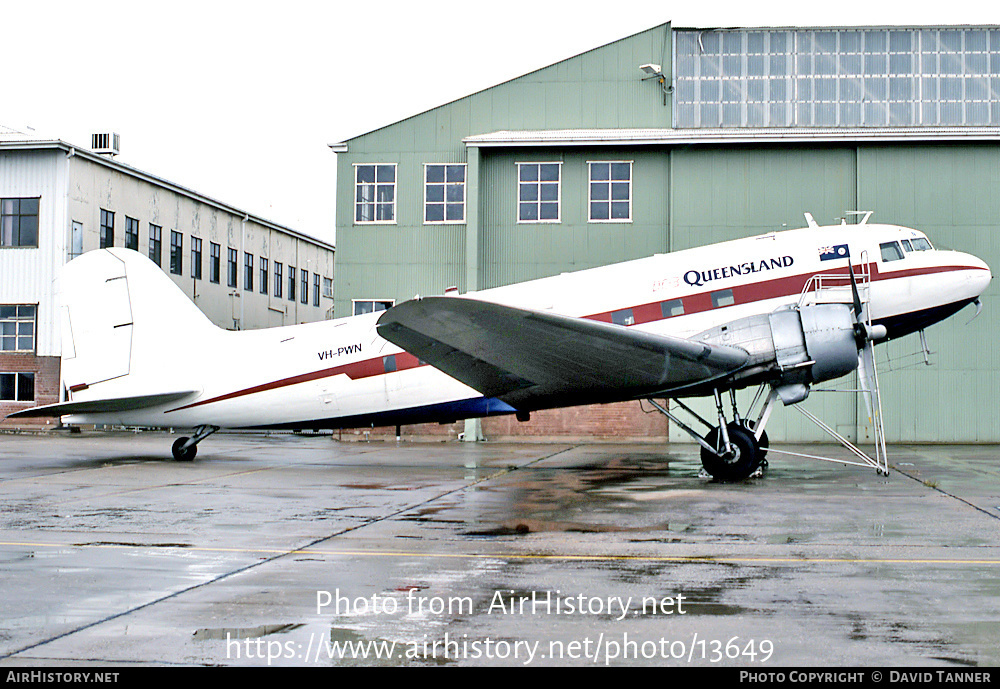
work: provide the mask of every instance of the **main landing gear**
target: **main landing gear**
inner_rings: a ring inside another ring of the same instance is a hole
[[[213,433],[219,430],[219,427],[203,425],[196,428],[194,437],[183,437],[176,439],[172,446],[172,453],[175,460],[180,461],[192,461],[195,457],[197,453],[197,444]]]
[[[736,403],[735,390],[730,392],[734,420],[727,422],[720,393],[717,388],[714,392],[719,424],[714,426],[678,400],[673,400],[676,404],[708,429],[707,433],[702,436],[679,419],[665,407],[650,399],[652,405],[693,438],[701,447],[701,458],[704,470],[717,480],[726,482],[739,481],[755,476],[762,475],[767,466],[766,456],[769,448],[769,442],[764,428],[777,396],[772,390],[756,420],[741,419]],[[765,389],[762,385],[750,407],[755,407]]]

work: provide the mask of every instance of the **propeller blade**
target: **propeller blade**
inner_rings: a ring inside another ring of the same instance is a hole
[[[860,320],[862,309],[862,304],[858,288],[856,279],[850,259],[848,259],[849,274],[853,298],[853,310],[856,322]]]

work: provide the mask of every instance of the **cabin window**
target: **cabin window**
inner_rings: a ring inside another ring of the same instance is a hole
[[[735,301],[733,293],[731,289],[727,289],[711,293],[713,308],[717,308],[731,306],[735,304]]]
[[[672,300],[661,302],[661,310],[663,318],[668,318],[683,315],[684,311],[683,303],[681,299]]]
[[[383,356],[384,372],[387,373],[394,372],[397,370],[397,366],[396,359],[395,355],[389,355],[384,357]]]
[[[902,250],[897,242],[893,241],[880,244],[881,255],[883,262],[889,262],[903,259],[904,255]]]
[[[633,325],[635,322],[634,315],[632,309],[625,309],[612,312],[612,322],[619,325],[628,326]]]

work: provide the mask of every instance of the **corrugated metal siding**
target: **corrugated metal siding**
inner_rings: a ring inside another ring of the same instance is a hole
[[[996,279],[983,296],[984,307],[980,316],[966,325],[974,312],[972,306],[943,324],[927,329],[927,338],[933,354],[931,367],[924,366],[916,335],[885,347],[880,371],[883,393],[889,404],[885,415],[889,440],[899,442],[1000,442],[1000,422],[994,404],[1000,384],[1000,352],[994,345],[1000,338],[1000,318]],[[980,256],[996,272],[1000,266],[1000,204],[1000,146],[986,145],[892,146],[863,147],[859,151],[859,207],[876,210],[879,221],[896,223],[925,231],[937,248],[950,248]]]
[[[39,210],[39,248],[0,248],[0,303],[38,303],[36,354],[40,356],[59,356],[61,352],[61,340],[55,295],[59,268],[65,261],[68,230],[66,217],[67,167],[62,151],[13,151],[0,153],[0,198],[17,198],[40,197]]]

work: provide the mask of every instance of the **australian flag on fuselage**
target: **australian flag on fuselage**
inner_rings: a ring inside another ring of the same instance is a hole
[[[819,247],[819,256],[822,261],[849,258],[850,256],[848,244],[842,244],[840,245]]]

